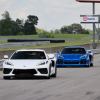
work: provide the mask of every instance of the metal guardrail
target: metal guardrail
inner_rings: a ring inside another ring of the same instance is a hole
[[[92,52],[95,54],[100,54],[100,49],[92,49]]]
[[[2,65],[4,60],[0,60],[0,71],[2,69]]]
[[[3,65],[4,59],[0,60],[0,70],[1,70]]]

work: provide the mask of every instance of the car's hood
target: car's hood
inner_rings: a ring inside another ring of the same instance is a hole
[[[78,60],[83,56],[85,55],[79,54],[63,54],[60,56],[62,56],[64,60]]]
[[[24,69],[37,67],[40,66],[41,63],[46,62],[46,60],[8,60],[4,62],[8,62],[14,66],[11,67],[18,68],[20,68],[18,69],[23,68]]]

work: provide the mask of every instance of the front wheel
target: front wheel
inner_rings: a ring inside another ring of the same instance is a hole
[[[94,66],[92,62],[90,65],[92,68]]]
[[[50,79],[51,67],[50,65],[49,69],[47,79]]]
[[[86,66],[86,67],[90,67],[91,66],[91,62],[89,61],[87,65]]]
[[[55,66],[55,72],[52,76],[52,77],[56,77],[57,75],[57,68]]]

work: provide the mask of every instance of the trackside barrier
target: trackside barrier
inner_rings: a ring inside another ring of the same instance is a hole
[[[100,49],[92,49],[92,52],[95,54],[100,54]]]
[[[2,70],[2,65],[4,60],[0,60],[0,70]]]

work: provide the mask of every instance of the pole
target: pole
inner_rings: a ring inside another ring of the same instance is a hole
[[[98,44],[99,42],[99,36],[100,38],[99,31],[99,22],[98,25],[97,33],[98,39]]]
[[[93,44],[92,42],[93,49],[96,49],[96,45],[95,38],[95,23],[93,23]],[[92,12],[94,16],[95,14],[95,2],[93,2],[93,12]]]

